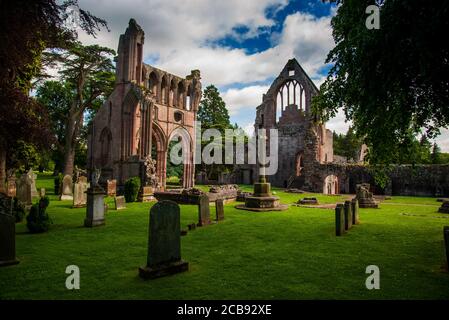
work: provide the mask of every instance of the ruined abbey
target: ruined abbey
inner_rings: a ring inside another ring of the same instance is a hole
[[[199,175],[195,176],[195,121],[202,93],[199,70],[194,70],[183,78],[143,63],[144,32],[132,18],[125,33],[120,36],[116,66],[116,82],[114,90],[95,117],[88,136],[88,167],[91,171],[95,168],[101,169],[101,182],[114,178],[121,187],[128,178],[136,176],[143,177],[145,160],[149,157],[156,161],[155,174],[159,190],[164,190],[166,185],[167,155],[170,141],[182,141],[184,170],[181,179],[183,188],[191,188],[197,183],[213,183],[203,180]],[[311,98],[318,93],[318,89],[296,59],[290,59],[262,98],[262,103],[256,108],[255,129],[277,129],[279,141],[278,148],[278,171],[266,178],[273,186],[299,189],[328,194],[355,193],[357,184],[365,182],[370,183],[375,193],[414,195],[449,195],[449,166],[391,166],[388,172],[390,180],[386,187],[378,188],[372,175],[363,163],[363,152],[355,162],[347,163],[333,153],[333,134],[311,114]],[[258,166],[249,164],[236,166],[235,172],[214,182],[251,184],[258,180]]]

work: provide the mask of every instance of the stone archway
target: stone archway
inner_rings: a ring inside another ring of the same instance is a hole
[[[152,158],[156,160],[156,174],[159,179],[159,183],[162,188],[165,189],[166,177],[166,162],[167,144],[167,140],[161,128],[157,124],[153,123],[152,138],[152,146],[153,150],[151,151],[152,155]]]
[[[339,190],[338,177],[334,175],[329,175],[324,179],[323,192],[325,194],[339,194]]]
[[[167,151],[170,141],[178,139],[179,144],[175,145],[175,150],[171,151],[175,153],[173,155],[167,154],[166,164],[171,160],[178,165],[178,162],[183,164],[182,187],[185,188],[190,188],[194,186],[194,181],[193,179],[194,175],[193,148],[193,143],[192,139],[190,135],[186,129],[182,127],[176,127],[171,133],[167,141]],[[178,157],[177,151],[181,149],[181,156],[179,159]],[[174,157],[170,158],[167,157]]]

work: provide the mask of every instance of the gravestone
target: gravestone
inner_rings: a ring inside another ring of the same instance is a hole
[[[442,204],[438,211],[440,213],[449,213],[449,200],[444,200]]]
[[[33,172],[31,168],[30,168],[27,174],[31,184],[31,196],[34,197],[38,197],[39,195],[36,187],[36,183],[37,175]]]
[[[13,175],[13,177],[9,177],[7,181],[7,196],[12,197],[16,197],[16,179]]]
[[[446,255],[447,264],[448,272],[449,270],[449,226],[444,226],[443,230],[444,234],[445,249]]]
[[[373,194],[369,191],[370,189],[370,184],[366,183],[361,183],[363,184],[357,184],[356,187],[357,188],[356,195],[356,199],[358,200],[360,209],[361,208],[378,208],[378,205],[374,198]]]
[[[180,209],[179,205],[171,201],[159,201],[151,208],[150,213],[149,224],[150,230],[149,234],[147,262],[146,267],[139,267],[139,276],[146,279],[152,279],[177,273],[187,271],[189,264],[181,259],[181,241],[180,218]]]
[[[110,197],[116,196],[116,192],[117,182],[114,178],[113,180],[107,180],[107,196],[112,196]]]
[[[216,213],[216,221],[220,221],[224,220],[224,203],[223,199],[218,199],[215,201]]]
[[[124,196],[116,196],[115,198],[114,196],[115,206],[116,210],[126,209],[125,200]]]
[[[15,218],[12,213],[12,198],[0,192],[0,267],[10,265],[17,264],[20,262],[16,259],[15,246]]]
[[[210,218],[210,214],[209,199],[207,195],[203,194],[199,196],[199,202],[198,206],[199,218],[198,226],[205,226],[210,224],[211,223]]]
[[[104,200],[105,192],[98,184],[94,186],[87,189],[87,200],[86,217],[84,223],[84,227],[91,227],[100,226],[105,224],[105,207]]]
[[[73,190],[72,192],[73,187],[73,183],[72,176],[70,175],[65,175],[63,179],[62,186],[62,192],[60,198],[60,200],[73,200]]]
[[[358,200],[356,199],[352,199],[351,203],[352,215],[352,224],[356,225],[360,223],[359,218],[359,209]]]
[[[345,226],[345,230],[348,230],[352,228],[352,212],[351,201],[345,201],[344,206],[344,214]]]
[[[317,205],[319,204],[317,198],[313,197],[306,197],[297,201],[298,204],[302,204]]]
[[[44,188],[40,188],[39,195],[42,199],[43,196],[44,198],[46,194],[46,189]]]
[[[18,180],[16,185],[17,189],[16,194],[17,198],[26,206],[31,206],[32,204],[32,189],[31,182],[28,175],[27,174],[23,174]]]
[[[340,203],[339,205],[338,203],[335,209],[335,220],[336,232],[336,236],[342,236],[345,232],[345,225],[344,212],[344,208],[343,204]]]
[[[88,185],[87,178],[83,176],[79,176],[77,181],[74,185],[73,192],[73,208],[81,208],[86,206],[87,202],[87,193]]]

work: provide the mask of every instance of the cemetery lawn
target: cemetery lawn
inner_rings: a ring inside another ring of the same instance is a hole
[[[260,213],[237,210],[234,203],[225,205],[225,220],[217,224],[197,229],[182,238],[182,258],[191,264],[188,272],[154,280],[144,281],[138,277],[138,267],[146,263],[149,204],[135,203],[127,204],[127,210],[114,211],[113,199],[108,198],[109,210],[106,216],[106,226],[94,228],[83,228],[85,209],[71,209],[71,201],[58,201],[53,194],[53,176],[39,175],[37,187],[45,187],[51,200],[48,212],[54,222],[48,233],[32,235],[28,233],[24,222],[16,225],[17,256],[21,264],[0,269],[0,299],[449,299],[449,273],[443,271],[444,260],[443,225],[449,225],[449,215],[436,213],[440,204],[434,198],[398,197],[382,202],[379,209],[360,209],[361,224],[356,226],[344,237],[335,237],[334,210],[290,206],[289,211]],[[80,269],[80,290],[69,291],[65,287],[67,265],[77,265]],[[380,290],[367,290],[365,286],[367,265],[377,265],[380,269]],[[181,227],[197,221],[197,208],[193,206],[181,206]],[[309,194],[290,194],[275,189],[283,202],[290,204]],[[342,200],[346,197],[317,195],[321,203],[333,203]],[[215,216],[215,209],[211,206],[211,214]]]

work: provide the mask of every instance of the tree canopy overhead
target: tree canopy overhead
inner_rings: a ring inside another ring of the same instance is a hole
[[[367,6],[374,4],[372,0],[343,0],[330,2],[339,2],[337,13],[332,20],[333,36],[336,46],[329,53],[326,62],[333,64],[326,80],[320,89],[320,93],[313,101],[313,109],[324,121],[335,116],[338,109],[343,109],[348,120],[352,120],[354,128],[358,135],[364,138],[370,149],[370,163],[390,163],[393,157],[404,148],[408,148],[413,140],[409,138],[421,132],[430,138],[436,137],[440,127],[447,127],[449,123],[449,50],[446,42],[441,35],[449,29],[449,3],[445,1],[432,2],[420,0],[388,0],[380,1],[380,29],[368,30],[365,23],[368,16],[365,12]]]

